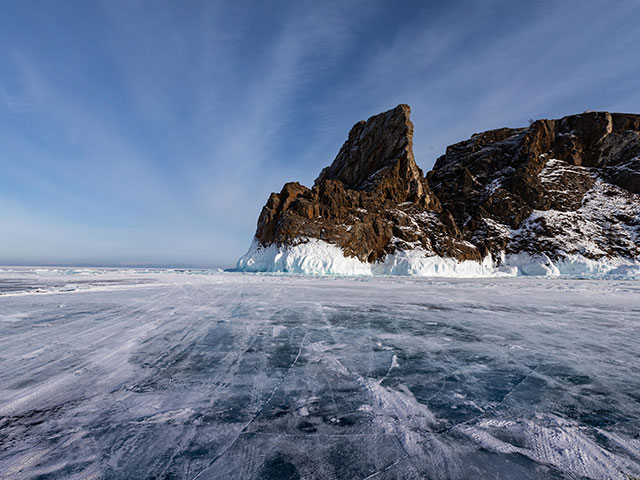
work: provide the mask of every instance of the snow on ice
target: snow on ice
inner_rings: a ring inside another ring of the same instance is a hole
[[[636,281],[533,277],[468,279],[401,277],[313,277],[197,271],[15,269],[0,270],[0,473],[5,478],[133,478],[240,479],[259,478],[354,479],[581,478],[626,480],[640,477],[640,380],[638,350],[640,343],[640,286]],[[332,269],[331,262],[313,268]]]

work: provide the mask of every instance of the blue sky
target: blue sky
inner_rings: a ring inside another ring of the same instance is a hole
[[[261,1],[64,1],[0,0],[0,264],[144,264],[230,266],[249,246],[260,209],[271,191],[279,191],[284,182],[297,180],[310,186],[322,167],[331,163],[353,123],[401,103],[410,103],[415,127],[415,155],[425,172],[446,147],[479,131],[505,126],[524,126],[530,118],[553,118],[586,110],[640,112],[640,1],[468,1],[464,2],[316,1],[267,2]]]

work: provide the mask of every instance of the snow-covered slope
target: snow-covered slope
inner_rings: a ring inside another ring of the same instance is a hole
[[[513,251],[527,251],[527,245],[535,243],[538,250],[555,253],[559,256],[577,254],[593,259],[616,256],[615,254],[637,251],[640,240],[640,195],[628,192],[617,186],[599,179],[594,175],[592,187],[586,192],[577,208],[562,210],[554,208],[546,210],[534,210],[522,223],[518,229],[511,229],[506,225],[500,225],[503,235]],[[569,175],[577,176],[575,170],[583,170],[586,177],[590,169],[572,166],[552,158],[539,176],[543,183],[550,186],[549,193],[557,197],[571,194],[570,190],[551,190],[554,176]]]

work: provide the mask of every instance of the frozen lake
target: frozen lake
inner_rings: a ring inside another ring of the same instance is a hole
[[[640,477],[640,282],[528,278],[458,280],[407,278],[314,278],[223,273],[5,268],[0,270],[0,478],[372,479],[464,479],[475,478],[632,479]]]

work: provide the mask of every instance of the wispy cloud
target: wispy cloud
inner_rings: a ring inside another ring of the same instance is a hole
[[[49,4],[14,6],[0,20],[0,42],[7,47],[0,54],[0,161],[3,171],[0,186],[4,202],[0,222],[12,229],[10,238],[0,239],[0,250],[28,257],[91,258],[120,261],[231,263],[249,244],[257,216],[270,191],[279,189],[285,181],[299,180],[309,185],[323,166],[333,159],[353,123],[403,101],[412,105],[416,128],[415,149],[417,159],[426,170],[447,145],[487,128],[524,125],[529,117],[551,117],[589,109],[640,110],[640,100],[634,80],[640,73],[639,57],[634,53],[640,34],[634,23],[640,14],[638,2],[561,2],[516,3],[499,1],[399,4],[380,1],[336,2],[191,2],[188,6],[172,0],[80,3],[62,11]]]
[[[12,66],[14,73],[12,85],[7,77],[0,82],[0,99],[6,108],[13,112],[21,114],[31,113],[38,108],[42,95],[41,86],[31,65],[23,55],[15,51],[10,51],[4,59]]]

